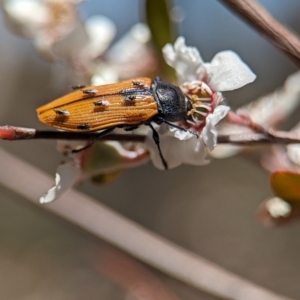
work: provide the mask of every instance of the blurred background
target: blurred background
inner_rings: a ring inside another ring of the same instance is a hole
[[[299,299],[300,249],[299,224],[272,229],[264,227],[255,218],[255,211],[261,201],[272,195],[268,182],[268,175],[251,156],[240,155],[226,160],[215,160],[205,167],[183,166],[167,172],[158,171],[150,163],[126,172],[110,185],[100,187],[86,181],[77,188],[125,216],[164,237],[251,281],[279,293]],[[175,299],[217,299],[179,282],[139,262],[82,230],[30,203],[20,195],[0,186],[0,298],[4,300],[25,299],[149,299],[142,295],[128,293],[128,281],[143,280],[154,289],[161,285]],[[204,60],[209,61],[218,51],[230,49],[237,52],[257,75],[255,82],[237,91],[225,94],[230,105],[235,108],[274,90],[282,84],[288,75],[298,70],[292,62],[256,32],[231,13],[220,2],[208,0],[190,1],[173,1],[180,9],[183,18],[179,24],[180,32],[186,39],[187,44],[198,48]],[[35,109],[63,93],[59,73],[63,82],[68,75],[59,64],[51,64],[40,57],[30,41],[15,35],[5,26],[4,17],[0,13],[0,76],[1,96],[0,123],[27,127],[44,128],[37,120]],[[145,22],[144,1],[140,0],[92,0],[82,3],[79,7],[83,19],[96,14],[106,15],[115,23],[117,30],[116,41],[121,37],[137,22]],[[55,141],[24,141],[8,142],[2,141],[0,146],[54,176],[56,168],[62,158],[55,148]],[[259,0],[275,17],[295,31],[300,31],[299,15],[300,2],[292,0]]]

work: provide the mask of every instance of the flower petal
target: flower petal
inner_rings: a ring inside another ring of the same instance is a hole
[[[208,82],[211,88],[217,91],[228,91],[232,90],[237,89],[245,85],[254,81],[256,76],[250,69],[241,59],[235,52],[231,51],[223,51],[215,55],[210,64],[208,63],[205,64],[206,71],[208,75]]]
[[[216,124],[226,116],[230,109],[228,106],[223,105],[219,105],[214,111],[213,113],[209,115],[206,119],[206,124],[202,131],[201,137],[202,137],[205,144],[211,152],[213,150],[217,143],[217,131],[215,127]]]
[[[74,162],[76,161],[68,161],[68,162],[60,165],[57,170],[55,178],[55,185],[50,189],[48,191],[45,195],[40,198],[40,203],[43,203],[42,204],[51,202],[57,199],[64,193],[69,189],[73,187],[74,185],[80,181],[81,177],[81,171],[79,166]]]
[[[14,31],[24,37],[31,38],[35,36],[39,27],[40,26],[49,20],[50,16],[48,11],[44,4],[39,1],[33,0],[13,0],[9,1],[4,1],[4,9],[7,14],[10,24]]]
[[[166,62],[172,67],[176,70],[178,82],[181,84],[187,81],[199,80],[201,78],[201,74],[205,74],[205,70],[203,65],[203,61],[198,51],[195,47],[187,47],[185,44],[185,39],[182,37],[180,37],[175,41],[174,48],[171,44],[167,44],[163,49],[163,54]]]
[[[266,127],[276,127],[281,122],[287,119],[288,116],[293,113],[300,102],[300,70],[288,77],[285,81],[283,86],[277,89],[273,92],[269,94],[265,95],[250,103],[246,105],[241,107],[240,109],[245,110],[250,117],[252,121]]]
[[[105,60],[109,67],[113,69],[119,76],[119,78],[124,79],[132,78],[140,76],[142,74],[148,74],[157,70],[158,64],[157,58],[149,46],[149,42],[151,38],[151,33],[149,29],[146,24],[141,23],[136,24],[120,39],[105,53]]]
[[[186,131],[180,130],[174,127],[170,127],[169,130],[171,132],[174,134],[174,137],[180,140],[187,140],[195,136],[196,135],[194,135],[188,131]]]
[[[89,37],[89,42],[84,50],[84,54],[89,56],[95,58],[99,56],[108,48],[116,33],[116,27],[114,23],[108,18],[104,16],[100,15],[95,15],[87,19],[85,23],[85,28]]]
[[[290,215],[292,208],[291,210],[291,206],[289,203],[278,197],[273,197],[275,198],[270,199],[266,202],[266,206],[271,216],[274,218],[284,217],[284,218]]]
[[[258,219],[261,223],[267,226],[277,226],[287,224],[294,220],[299,220],[299,213],[290,206],[290,204],[278,197],[273,197],[275,198],[267,199],[258,207],[257,214]]]
[[[210,162],[207,157],[206,147],[202,140],[197,138],[189,133],[189,135],[185,135],[185,131],[181,137],[179,131],[181,130],[171,128],[167,131],[168,125],[162,124],[158,131],[160,138],[160,145],[162,153],[167,162],[169,170],[183,164],[200,165],[204,165]],[[150,152],[150,156],[153,164],[157,168],[164,171],[164,167],[161,160],[157,146],[157,145],[153,142],[152,133],[147,136],[145,144]]]

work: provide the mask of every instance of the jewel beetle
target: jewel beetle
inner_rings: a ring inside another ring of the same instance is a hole
[[[77,132],[81,132],[100,131],[99,136],[105,135],[110,131],[117,127],[122,127],[128,130],[132,130],[143,124],[150,126],[153,132],[153,138],[157,146],[163,164],[166,170],[168,165],[161,152],[160,145],[159,136],[152,124],[152,122],[159,124],[164,123],[184,131],[188,130],[173,123],[189,119],[189,113],[192,109],[192,104],[191,99],[184,94],[179,87],[175,86],[156,77],[154,80],[147,78],[137,78],[113,84],[108,84],[97,86],[76,86],[74,91],[49,103],[38,108],[37,112],[39,120],[45,124],[63,130]]]

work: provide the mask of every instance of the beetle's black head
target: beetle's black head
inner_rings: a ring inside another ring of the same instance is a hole
[[[159,107],[160,115],[166,120],[172,122],[176,122],[187,118],[187,112],[191,109],[191,105],[188,97],[184,95],[180,88],[162,80],[158,76],[153,83],[153,88],[154,96],[157,102]]]

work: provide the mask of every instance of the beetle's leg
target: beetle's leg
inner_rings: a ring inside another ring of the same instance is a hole
[[[195,132],[191,130],[187,129],[172,123],[168,121],[161,117],[157,117],[158,120],[169,125],[170,126],[178,129],[185,132],[188,132],[194,135],[198,138],[199,138],[199,135]]]
[[[161,151],[160,145],[160,141],[159,136],[157,132],[154,127],[153,127],[151,123],[148,124],[152,130],[153,134],[153,136],[152,136],[154,141],[157,146],[161,160],[163,165],[166,170],[168,169],[168,166],[166,160],[165,160]]]
[[[89,143],[84,146],[78,149],[76,149],[72,150],[72,153],[78,153],[82,151],[87,149],[93,145],[94,141],[94,139],[87,142]]]
[[[83,148],[72,150],[72,153],[77,153],[87,149],[92,146],[96,139],[100,137],[104,136],[113,130],[114,130],[115,127],[111,127],[111,128],[106,129],[102,131],[98,134],[97,134],[95,138],[89,141],[87,145],[82,147]]]
[[[132,131],[138,128],[140,126],[135,126],[132,125],[128,126],[122,126],[123,130],[126,131]]]

